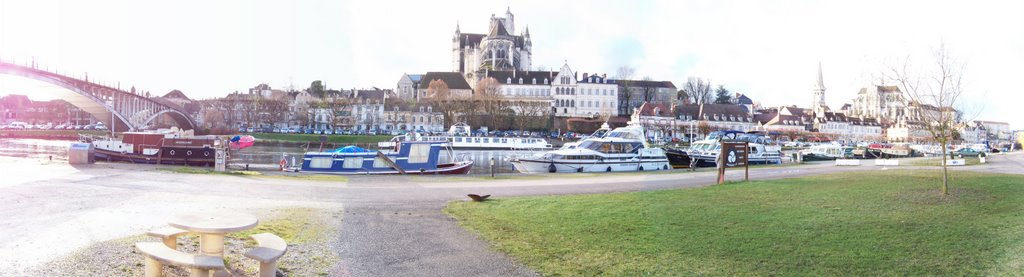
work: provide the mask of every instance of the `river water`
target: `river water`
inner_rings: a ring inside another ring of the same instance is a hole
[[[253,147],[231,152],[229,166],[243,168],[248,165],[252,168],[276,168],[279,162],[283,157],[288,163],[301,162],[306,145],[298,145],[290,143],[262,143],[258,141]],[[75,141],[57,140],[27,139],[0,139],[0,156],[6,156],[27,158],[44,159],[67,160],[67,152],[70,145]],[[510,161],[511,157],[531,155],[541,153],[536,151],[480,150],[454,150],[451,157],[446,152],[441,155],[442,162],[449,162],[455,160],[471,159],[475,162],[470,174],[490,174],[489,167],[490,159],[495,158],[495,173],[510,173],[515,172]],[[308,150],[319,151],[318,146],[313,146]],[[331,149],[325,146],[325,150]]]

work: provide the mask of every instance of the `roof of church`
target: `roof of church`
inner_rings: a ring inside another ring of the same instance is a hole
[[[187,100],[192,100],[189,98],[185,95],[179,90],[175,89],[162,96],[162,98],[177,98]]]
[[[470,85],[467,82],[460,72],[427,72],[422,78],[423,82],[420,82],[419,89],[425,89],[429,88],[429,83],[435,80],[440,80],[445,82],[449,89],[471,89]]]
[[[421,74],[410,74],[408,75],[411,81],[415,82],[419,82],[422,78],[425,75]]]
[[[510,35],[502,22],[502,20],[494,20],[492,26],[491,24],[491,29],[488,34],[488,36],[508,36]]]

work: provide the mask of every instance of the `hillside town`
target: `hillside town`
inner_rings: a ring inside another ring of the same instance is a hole
[[[949,113],[960,143],[1002,145],[1014,140],[1016,134],[1006,122],[965,118],[963,113],[950,107],[938,107],[910,102],[897,84],[865,84],[853,98],[837,109],[826,105],[825,73],[819,62],[817,76],[808,76],[807,101],[783,106],[766,106],[742,93],[730,91],[721,85],[714,89],[708,80],[693,78],[676,82],[634,76],[635,69],[624,67],[611,74],[573,68],[568,60],[558,70],[537,70],[532,67],[533,43],[528,27],[517,30],[514,14],[508,9],[503,17],[490,15],[488,29],[478,33],[464,33],[457,24],[451,37],[451,71],[396,74],[396,84],[369,88],[331,88],[321,81],[314,81],[306,88],[274,88],[266,83],[257,84],[245,91],[235,91],[219,98],[194,100],[178,89],[161,95],[130,88],[130,92],[177,105],[194,117],[203,131],[213,134],[226,134],[252,132],[338,134],[369,134],[442,133],[459,121],[477,127],[479,131],[511,130],[555,137],[593,132],[603,123],[621,127],[632,120],[643,124],[651,141],[693,141],[717,130],[762,131],[782,141],[899,142],[926,143],[933,140],[925,128],[925,113]],[[2,120],[10,129],[15,122],[34,128],[96,128],[99,121],[62,100],[36,102],[23,95],[8,95],[0,99]],[[154,121],[152,128],[165,127],[172,123],[169,118]]]

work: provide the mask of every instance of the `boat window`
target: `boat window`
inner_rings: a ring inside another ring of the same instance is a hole
[[[342,167],[348,169],[355,169],[362,168],[363,162],[363,157],[346,157],[344,160]]]
[[[388,168],[389,166],[387,162],[386,163],[385,158],[379,156],[374,159],[373,166],[375,168]]]
[[[428,161],[430,150],[430,144],[415,144],[410,146],[409,152],[408,163],[425,163]]]
[[[310,168],[331,168],[333,162],[333,158],[329,157],[313,157],[310,161],[310,165],[309,163]]]
[[[484,138],[482,139],[483,143],[489,143],[489,138]]]
[[[462,142],[462,138],[460,137],[456,137],[455,139],[454,137],[454,142]]]
[[[479,138],[475,138],[472,140],[476,143],[480,143],[481,141],[481,139]]]
[[[506,138],[502,138],[501,141],[501,143],[507,143],[507,139]]]

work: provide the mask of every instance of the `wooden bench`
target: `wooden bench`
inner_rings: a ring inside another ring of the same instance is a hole
[[[177,243],[176,239],[180,235],[188,233],[188,231],[173,227],[169,226],[164,227],[148,231],[146,234],[152,237],[161,238],[164,244],[168,247],[172,249],[176,249]]]
[[[208,277],[211,270],[221,270],[225,269],[224,261],[221,257],[215,256],[203,256],[186,253],[172,249],[161,243],[153,242],[140,242],[135,245],[146,257],[145,272],[146,277],[161,277],[163,264],[171,264],[190,268],[190,276],[195,277],[201,276]]]
[[[250,235],[258,244],[258,246],[244,254],[247,257],[259,261],[260,263],[259,277],[272,277],[276,276],[277,267],[276,264],[277,260],[284,255],[287,250],[287,243],[281,238],[273,234],[267,233]]]

